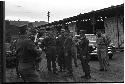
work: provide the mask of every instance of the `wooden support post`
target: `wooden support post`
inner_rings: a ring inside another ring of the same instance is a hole
[[[93,35],[95,32],[95,23],[96,25],[95,15],[93,13],[91,23],[92,23],[93,29]]]
[[[80,20],[78,18],[76,22],[77,34],[79,34],[80,30]]]
[[[93,35],[95,32],[95,25],[93,23]]]

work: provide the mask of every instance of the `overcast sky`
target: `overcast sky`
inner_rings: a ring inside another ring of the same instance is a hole
[[[47,12],[50,11],[50,22],[61,20],[65,18],[66,18],[78,15],[78,14],[83,13],[81,14],[89,12],[93,10],[97,10],[109,7],[112,5],[116,6],[117,5],[123,4],[124,2],[124,0],[5,0],[5,19],[13,20],[17,20],[21,19],[19,20],[32,21],[46,21],[47,23]]]

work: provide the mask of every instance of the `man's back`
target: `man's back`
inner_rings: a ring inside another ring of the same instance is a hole
[[[36,47],[33,41],[29,39],[29,38],[25,36],[21,36],[17,41],[16,48],[17,52],[17,56],[18,55],[21,62],[26,62],[24,63],[28,62],[32,62],[36,60],[34,60],[38,55],[38,54],[35,48],[36,48]]]
[[[56,39],[54,38],[48,37],[43,40],[43,45],[46,47],[51,46],[55,46],[56,44]]]
[[[56,44],[57,42],[57,46],[62,47],[63,47],[64,41],[65,41],[65,37],[63,36],[61,36],[57,39]]]
[[[65,51],[71,51],[71,49],[73,45],[73,41],[71,37],[67,37],[64,42],[64,45]]]

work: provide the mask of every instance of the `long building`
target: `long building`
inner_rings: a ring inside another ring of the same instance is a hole
[[[102,31],[111,38],[112,43],[114,43],[114,45],[118,47],[123,46],[124,46],[124,4],[120,4],[122,5],[113,6],[106,8],[94,11],[88,12],[89,13],[80,14],[76,16],[71,17],[63,19],[64,20],[55,21],[51,23],[39,26],[38,28],[43,29],[53,28],[57,30],[58,31],[62,30],[61,29],[61,28],[65,28],[71,30],[69,31],[74,31],[74,34],[79,34],[79,31],[82,30],[86,30],[88,34],[92,34],[97,32],[96,31],[100,30]]]

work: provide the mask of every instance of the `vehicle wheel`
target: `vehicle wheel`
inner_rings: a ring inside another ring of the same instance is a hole
[[[113,54],[109,54],[109,59],[112,59]]]
[[[120,52],[124,52],[124,49],[121,49]]]

